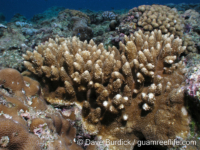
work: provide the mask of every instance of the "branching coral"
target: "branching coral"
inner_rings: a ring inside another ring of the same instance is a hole
[[[169,32],[170,33],[180,37],[184,34],[183,33],[182,21],[176,11],[166,6],[162,5],[151,5],[153,6],[147,5],[140,5],[136,11],[143,12],[142,16],[139,18],[138,25],[143,27],[143,29],[147,31],[151,31],[154,29],[160,29],[164,34]]]
[[[183,38],[183,45],[186,46],[187,46],[186,51],[183,53],[187,54],[192,53],[197,53],[197,48],[195,46],[195,42],[191,39],[193,38],[188,35],[184,35]]]
[[[117,31],[125,33],[127,35],[131,35],[129,34],[134,33],[135,30],[142,29],[145,31],[150,32],[154,29],[160,29],[164,34],[167,33],[174,34],[175,37],[179,36],[179,37],[183,39],[183,46],[187,46],[187,48],[185,52],[184,51],[185,54],[197,52],[197,50],[196,46],[199,40],[196,37],[193,31],[194,31],[194,26],[197,26],[198,18],[199,14],[197,12],[189,10],[184,13],[185,14],[179,15],[176,10],[177,9],[172,9],[166,6],[160,5],[142,5],[136,8],[134,8],[128,11],[130,12],[124,16],[122,21],[117,29]],[[184,37],[183,33],[185,33]]]
[[[183,62],[179,58],[180,54],[187,48],[184,45],[182,48],[182,40],[169,34],[163,35],[160,30],[155,30],[150,33],[144,33],[140,30],[129,37],[125,36],[126,45],[120,42],[119,50],[115,47],[109,47],[107,52],[104,48],[103,44],[95,45],[92,39],[89,43],[81,41],[75,37],[71,38],[61,38],[57,37],[55,41],[51,39],[43,45],[39,45],[33,53],[28,51],[26,55],[23,56],[25,60],[24,64],[30,72],[38,76],[43,86],[43,92],[46,100],[53,104],[66,105],[70,105],[74,103],[79,103],[82,107],[82,114],[84,122],[84,126],[92,135],[101,135],[103,139],[107,138],[111,140],[128,139],[132,141],[141,139],[154,140],[164,140],[173,139],[177,136],[186,137],[189,131],[188,122],[188,116],[183,102],[184,94],[183,85],[185,71]],[[125,149],[119,146],[118,149]]]

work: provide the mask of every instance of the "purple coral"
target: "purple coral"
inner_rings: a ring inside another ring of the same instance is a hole
[[[187,90],[188,94],[193,97],[198,98],[199,98],[200,94],[199,92],[200,88],[200,70],[197,70],[199,71],[193,73],[189,76],[188,77],[186,80],[187,85],[188,83]]]
[[[199,59],[198,56],[189,58],[189,55],[188,58],[186,62],[188,67],[189,67],[187,72],[186,75],[186,85],[187,83],[186,90],[187,94],[196,99],[200,100],[200,66],[198,60]]]
[[[192,27],[192,25],[188,23],[188,24],[185,25],[184,29],[186,33],[189,33],[191,31]]]
[[[111,42],[114,44],[118,44],[121,40],[122,43],[124,43],[124,36],[125,34],[124,33],[120,33],[120,34],[115,36],[114,34],[111,38]]]
[[[117,15],[110,11],[106,11],[102,13],[102,18],[103,16],[104,20],[115,20]]]

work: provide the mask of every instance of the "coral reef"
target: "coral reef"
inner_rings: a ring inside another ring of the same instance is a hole
[[[88,20],[89,18],[84,14],[80,12],[78,13],[70,13],[74,11],[69,10],[59,14],[58,14],[63,8],[58,7],[53,7],[42,14],[38,15],[43,17],[38,19],[37,14],[31,21],[33,22],[27,22],[29,21],[19,18],[24,18],[20,14],[16,14],[14,20],[6,25],[0,24],[0,51],[1,55],[0,64],[0,68],[4,68],[9,67],[16,69],[20,71],[25,70],[22,61],[22,55],[28,48],[30,52],[36,46],[44,42],[50,38],[55,39],[56,35],[63,36],[61,37],[66,37],[75,35],[79,35],[81,39],[91,39],[92,32],[91,28],[87,26]],[[77,14],[81,17],[82,21],[74,24],[71,20],[72,14]],[[78,30],[85,30],[79,33]],[[85,25],[85,20],[87,22]],[[81,25],[78,23],[82,23]]]
[[[57,16],[59,13],[59,12],[64,10],[66,8],[62,7],[60,7],[54,6],[56,7],[52,7],[48,9],[42,13],[34,15],[31,19],[31,22],[35,24],[38,24],[45,20],[47,20]]]
[[[200,133],[199,131],[200,127],[199,125],[200,121],[200,55],[195,53],[191,53],[186,56],[185,60],[187,71],[186,75],[185,73],[186,81],[185,93],[186,101],[186,105],[188,108],[189,113],[192,115],[192,121],[190,125],[191,135],[192,139],[196,138],[196,141],[199,141],[199,137]],[[198,142],[197,142],[197,146],[199,146]],[[200,147],[196,148],[199,149],[199,148]]]
[[[22,53],[25,53],[27,49],[31,50],[31,48],[27,45],[25,44],[29,44],[26,42],[28,42],[26,38],[23,34],[21,30],[21,28],[16,28],[15,24],[13,23],[9,23],[6,28],[2,28],[1,31],[2,31],[1,34],[2,34],[0,38],[0,68],[6,68],[8,67],[16,69],[21,71],[25,68],[23,66]]]
[[[122,15],[120,19],[120,23],[119,27],[116,28],[116,29],[119,33],[123,33],[127,35],[131,35],[130,34],[135,32],[133,31],[136,31],[138,27],[137,25],[138,19],[142,16],[142,12],[138,11],[137,12],[137,8],[132,8],[134,9],[129,10],[129,12],[124,15]]]
[[[142,6],[132,8],[127,14],[121,16],[120,20],[120,24],[116,29],[116,33],[118,33],[119,34],[114,37],[114,39],[118,39],[117,37],[121,34],[129,35],[134,34],[134,32],[140,29],[146,32],[150,32],[155,29],[159,29],[161,30],[163,34],[169,33],[174,35],[176,37],[178,36],[183,39],[183,44],[188,47],[184,53],[185,55],[191,52],[197,52],[196,45],[194,45],[198,43],[198,37],[199,36],[192,33],[191,32],[193,28],[190,24],[195,21],[193,20],[197,20],[197,17],[195,17],[194,13],[190,13],[183,14],[179,15],[179,13],[176,9],[172,9],[166,6],[162,5],[140,5]],[[192,14],[193,17],[190,18],[191,22],[186,20],[184,16],[187,16],[187,14]],[[122,39],[119,41],[123,41],[123,37]],[[193,42],[193,41],[197,41],[197,42]],[[184,37],[183,35],[184,32]]]
[[[123,44],[125,40],[125,38],[124,40],[125,34],[121,33],[119,35],[113,34],[112,33],[112,37],[111,40],[113,45],[118,47],[119,45],[120,40]]]
[[[117,29],[118,31],[126,34],[127,35],[134,32],[138,28],[146,31],[150,31],[150,32],[155,29],[160,29],[164,35],[165,34],[167,33],[174,34],[176,38],[176,36],[182,37],[183,33],[183,22],[181,18],[178,14],[176,10],[163,5],[142,5],[138,7],[135,7],[129,11],[126,15],[123,16],[120,24],[118,28]]]
[[[195,45],[195,43],[192,39],[192,37],[186,34],[187,35],[184,35],[182,39],[183,39],[183,46],[186,46],[187,47],[184,53],[186,54],[193,53],[197,53],[197,49]]]
[[[72,17],[71,21],[73,21],[73,36],[77,36],[81,39],[80,40],[84,41],[85,40],[90,40],[92,38],[93,34],[93,32],[91,28],[89,26],[88,28],[87,21],[85,18],[81,18],[74,16],[76,17]]]
[[[0,28],[7,28],[5,25],[1,24],[0,23]]]
[[[199,36],[200,32],[199,28],[200,20],[200,14],[194,10],[190,9],[186,11],[182,14],[181,15],[185,20],[185,35],[190,38],[186,38],[189,39],[191,40],[189,40],[191,44],[189,49],[185,52],[196,52],[196,54],[199,50],[200,52],[200,34]],[[187,39],[186,43],[188,41]]]
[[[199,62],[200,56],[196,54],[189,54],[186,58],[186,62],[188,71],[187,72],[185,76],[186,76],[186,80],[187,88],[186,87],[187,95],[188,95],[199,101],[200,101],[200,60]]]
[[[62,38],[58,37],[54,40],[50,39],[44,44],[37,46],[35,51],[31,52],[29,51],[23,56],[25,60],[24,64],[29,71],[38,78],[42,85],[42,91],[46,100],[53,105],[70,106],[75,103],[82,106],[83,126],[91,135],[97,135],[102,137],[101,139],[108,139],[112,141],[120,139],[128,139],[131,141],[143,139],[150,140],[163,140],[174,139],[177,137],[186,138],[189,132],[189,124],[188,115],[184,103],[184,79],[185,67],[183,61],[179,59],[180,55],[185,51],[186,47],[182,45],[182,40],[174,37],[174,35],[167,34],[163,35],[161,30],[155,30],[150,33],[144,33],[140,30],[129,37],[125,36],[125,46],[121,41],[119,45],[119,50],[115,47],[108,47],[108,51],[104,48],[103,44],[96,45],[91,39],[89,43],[80,41],[77,37],[69,38]],[[118,149],[130,148],[130,145],[121,147],[117,144]],[[116,145],[111,145],[113,149]]]
[[[20,30],[13,27],[14,26],[11,22],[10,24],[8,24],[6,28],[5,27],[3,31],[3,35],[0,39],[0,50],[3,51],[7,50],[20,49],[22,43],[23,44],[24,44],[26,39],[23,35]]]
[[[105,138],[113,141],[121,139],[133,141],[142,140],[151,140],[184,139],[189,137],[198,138],[198,134],[200,118],[199,59],[200,41],[200,25],[199,4],[182,4],[178,5],[170,4],[166,6],[160,5],[143,5],[130,10],[98,12],[87,10],[71,10],[60,7],[53,7],[41,14],[37,14],[29,21],[23,16],[17,13],[7,25],[4,18],[0,13],[0,21],[2,16],[0,27],[0,106],[0,126],[11,124],[7,128],[10,132],[6,135],[4,130],[0,130],[0,149],[12,149],[18,139],[24,139],[24,143],[15,149],[28,149],[27,147],[34,149],[62,149],[68,149],[79,148],[73,141],[83,140],[81,147],[85,149],[132,149],[135,145],[124,147],[117,145],[105,145]],[[99,147],[88,146],[84,139],[88,139],[104,143]],[[24,64],[29,71],[22,74],[29,76],[33,79],[21,75],[12,69],[2,70],[7,67],[14,68],[21,72],[25,70]],[[186,60],[179,59],[182,55],[187,55]],[[158,148],[172,147],[158,145]],[[45,100],[57,109],[46,104]],[[34,80],[40,81],[41,86]],[[186,70],[183,62],[186,62]],[[200,147],[197,142],[197,149]],[[12,137],[13,133],[17,136]]]
[[[90,23],[93,24],[101,24],[103,21],[102,13],[100,12],[87,11],[86,13],[87,15],[90,19]]]
[[[163,5],[151,5],[153,6],[146,5],[142,5],[138,7],[138,11],[142,12],[142,16],[139,19],[138,24],[140,27],[141,25],[143,29],[147,31],[151,31],[154,29],[159,29],[163,32],[161,33],[166,33],[170,32],[170,33],[175,35],[176,36],[182,37],[183,33],[182,32],[183,27],[182,26],[182,21],[178,14],[175,10]]]
[[[17,22],[18,21],[23,22],[27,22],[27,21],[26,17],[18,13],[17,13],[11,18],[11,22]]]
[[[104,20],[115,20],[117,16],[116,14],[110,11],[106,11],[102,13],[102,16]]]
[[[119,21],[115,20],[112,20],[109,25],[111,31],[115,30],[118,25],[119,25]]]
[[[19,21],[15,22],[16,26],[25,27],[25,26],[32,27],[32,26],[33,25],[26,22],[22,22]]]
[[[28,40],[32,42],[32,45],[36,46],[46,41],[50,38],[55,39],[56,35],[58,35],[62,37],[69,37],[74,35],[78,36],[83,40],[87,39],[87,40],[92,38],[93,32],[92,34],[92,30],[88,25],[90,22],[90,18],[85,14],[79,11],[66,9],[64,11],[62,7],[54,7],[37,16],[35,16],[32,20],[33,28],[22,28],[22,31],[24,34],[28,39]],[[37,17],[39,17],[38,19],[37,21]]]
[[[96,44],[104,43],[105,44],[104,46],[106,45],[105,42],[106,44],[108,40],[109,42],[109,37],[111,36],[114,31],[110,31],[109,27],[110,23],[110,21],[105,21],[102,23],[97,25],[95,24],[91,24],[91,27],[93,31],[93,38],[92,38]]]
[[[168,7],[175,8],[179,11],[185,11],[189,9],[192,9],[198,12],[200,12],[200,3],[183,3],[177,4],[169,3],[171,4],[166,4]]]
[[[73,141],[76,136],[76,129],[71,126],[71,122],[63,117],[62,114],[51,106],[46,104],[42,96],[42,92],[40,86],[38,82],[25,76],[23,76],[16,70],[8,68],[0,71],[0,111],[1,109],[0,118],[0,149],[17,150],[53,150],[51,149],[66,150],[71,149],[75,150],[82,149]]]
[[[63,17],[67,15],[71,16],[69,17],[74,17],[75,16],[81,18],[85,18],[87,21],[87,23],[90,23],[90,19],[87,15],[80,11],[74,10],[66,9],[60,12],[59,13],[59,17]]]
[[[6,68],[10,67],[8,68],[13,68],[19,70],[19,71],[23,71],[25,69],[23,65],[23,58],[21,54],[22,53],[17,50],[13,50],[11,51],[4,51],[2,54],[2,56],[0,56],[0,69]]]
[[[11,34],[6,34],[8,35],[3,36],[0,41],[0,46],[1,44],[0,49],[2,51],[16,49],[20,48],[23,43],[24,45],[25,37],[21,34],[12,35],[12,36],[11,38]]]
[[[39,31],[36,29],[30,28],[32,29],[28,28],[22,28],[22,32],[23,34],[31,36],[37,33]]]
[[[1,142],[0,146],[1,148],[5,148],[8,150],[12,150],[16,149],[17,150],[22,150],[20,149],[26,150],[31,149],[29,150],[42,149],[40,148],[39,139],[34,135],[30,134],[26,128],[21,125],[10,119],[7,119],[1,116],[3,115],[1,114],[0,124],[1,128],[0,131]],[[4,116],[6,116],[5,114]]]

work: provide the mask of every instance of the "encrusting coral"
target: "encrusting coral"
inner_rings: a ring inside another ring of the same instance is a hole
[[[76,129],[71,126],[71,122],[65,119],[60,112],[56,110],[51,106],[46,104],[42,96],[41,90],[40,86],[38,82],[25,76],[23,77],[18,71],[13,69],[8,68],[0,71],[0,127],[0,149],[11,150],[61,150],[66,150],[70,149],[77,150],[83,149],[80,147],[73,141],[76,136]]]
[[[188,115],[184,105],[184,63],[179,58],[180,54],[187,48],[182,46],[182,40],[178,38],[174,38],[174,35],[167,34],[163,35],[160,30],[155,30],[150,33],[144,33],[140,30],[129,37],[125,36],[126,45],[120,42],[119,46],[119,50],[115,47],[108,47],[107,51],[102,44],[96,45],[93,40],[82,42],[77,37],[67,38],[60,38],[58,37],[54,40],[50,39],[44,44],[38,46],[35,51],[31,52],[27,51],[27,54],[22,56],[25,58],[24,64],[28,70],[34,74],[42,84],[42,91],[46,100],[52,104],[61,106],[66,105],[71,105],[75,103],[82,105],[82,113],[85,129],[92,135],[100,135],[102,139],[117,140],[121,139],[133,141],[142,139],[151,140],[163,140],[174,139],[177,137],[185,138],[189,132],[189,125]],[[131,148],[131,145],[121,146],[117,145],[117,149]],[[116,145],[110,145],[114,148]]]

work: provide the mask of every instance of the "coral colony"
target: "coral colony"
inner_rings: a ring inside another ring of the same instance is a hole
[[[79,150],[88,149],[101,150],[105,149],[112,150],[130,150],[142,146],[141,142],[146,143],[154,141],[153,148],[160,149],[200,149],[198,144],[181,145],[176,143],[192,140],[197,141],[199,134],[200,84],[200,71],[199,61],[200,39],[199,30],[200,16],[197,9],[182,10],[187,7],[183,4],[175,5],[144,5],[120,12],[116,11],[95,12],[89,11],[83,12],[75,10],[54,7],[41,14],[35,15],[30,21],[19,14],[12,18],[10,23],[1,22],[0,29],[0,149],[9,150]],[[162,144],[158,141],[168,141],[168,144]]]

